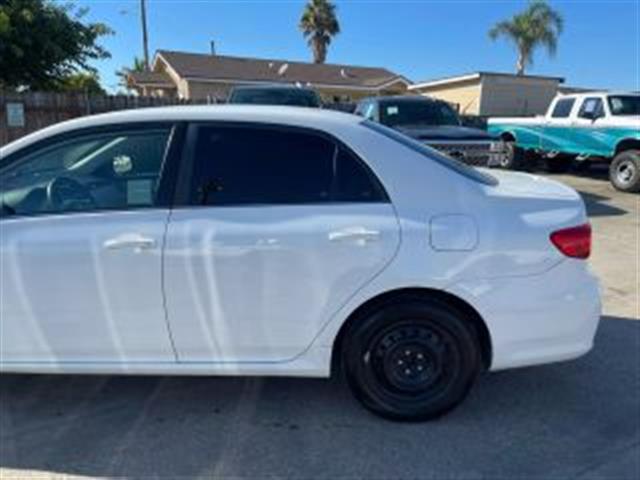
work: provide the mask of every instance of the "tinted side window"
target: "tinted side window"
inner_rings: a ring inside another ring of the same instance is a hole
[[[195,162],[192,189],[192,203],[199,204],[226,205],[314,203],[329,200],[333,171],[333,145],[325,139],[307,134],[269,129],[234,127],[200,127],[195,150]]]
[[[565,99],[559,100],[556,104],[552,113],[553,118],[568,118],[575,102],[575,99],[571,98],[569,99]]]
[[[156,201],[157,186],[170,134],[170,128],[151,128],[147,130],[91,134],[54,143],[28,154],[5,167],[0,173],[0,196],[3,214],[31,215],[35,214],[134,208],[154,205]]]
[[[359,159],[353,154],[341,146],[337,153],[335,171],[337,177],[334,184],[334,201],[341,202],[357,202],[355,203],[382,202],[387,201],[387,195],[382,186],[371,170]]]
[[[386,199],[377,181],[371,177],[366,166],[345,151],[336,151],[336,143],[323,136],[291,129],[231,126],[200,126],[198,132],[194,154],[194,165],[191,189],[191,203],[202,205],[245,205],[310,204],[335,202],[371,202]]]
[[[581,118],[593,119],[602,116],[603,110],[603,101],[599,98],[586,98],[583,102],[580,108],[578,115]]]

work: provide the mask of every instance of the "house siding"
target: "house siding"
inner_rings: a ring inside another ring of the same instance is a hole
[[[480,103],[481,91],[481,87],[479,79],[476,79],[468,81],[460,82],[456,84],[446,84],[425,88],[421,88],[419,91],[420,94],[445,101],[457,105],[461,114],[470,115],[477,115],[481,114]]]
[[[187,98],[197,101],[201,101],[210,99],[218,101],[225,101],[234,85],[233,83],[203,82],[191,80],[185,80],[186,86]]]
[[[552,79],[524,78],[492,76],[484,76],[482,80],[482,89],[480,114],[486,116],[523,116],[544,114],[558,90],[559,81]]]
[[[440,99],[458,105],[461,114],[487,116],[525,116],[543,114],[558,91],[561,79],[507,75],[481,74],[469,79],[457,79],[436,84],[416,87],[415,91],[420,94]]]

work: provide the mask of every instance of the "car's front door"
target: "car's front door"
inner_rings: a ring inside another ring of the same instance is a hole
[[[7,159],[0,171],[0,198],[2,209],[0,220],[0,359],[4,364],[19,363],[142,362],[175,361],[175,354],[170,341],[162,297],[161,250],[169,213],[168,205],[161,205],[160,173],[166,158],[172,130],[170,124],[126,129],[117,127],[58,138]]]
[[[577,153],[584,155],[597,155],[606,156],[610,154],[613,142],[611,138],[607,133],[604,105],[602,97],[585,97],[579,107],[578,112],[572,123],[572,131],[573,141],[578,149]]]
[[[284,127],[229,125],[192,125],[192,172],[187,187],[188,205],[173,211],[168,229],[165,253],[165,288],[168,313],[178,356],[181,361],[224,362],[286,361],[303,352],[311,343],[322,327],[345,302],[385,267],[393,257],[399,242],[398,220],[382,186],[366,165],[342,144],[318,132]]]

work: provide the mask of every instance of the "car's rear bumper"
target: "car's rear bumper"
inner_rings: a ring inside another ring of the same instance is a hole
[[[491,337],[492,353],[491,370],[497,370],[573,359],[586,353],[592,348],[601,313],[600,289],[598,281],[589,271],[584,261],[567,259],[542,275],[484,280],[479,287],[477,280],[466,285],[462,283],[457,285],[451,291],[467,298],[477,309],[487,325]]]

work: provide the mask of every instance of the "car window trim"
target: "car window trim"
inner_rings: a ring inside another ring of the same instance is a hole
[[[175,181],[171,181],[179,167],[184,141],[185,122],[176,122],[157,121],[153,122],[136,122],[95,126],[77,129],[65,132],[42,139],[19,150],[6,157],[0,165],[0,175],[6,169],[25,157],[58,144],[95,135],[123,132],[142,132],[146,130],[169,129],[169,134],[158,174],[156,203],[152,205],[139,205],[135,206],[92,209],[80,209],[63,212],[19,213],[7,215],[0,214],[0,221],[4,221],[43,217],[56,217],[77,214],[96,214],[145,210],[160,210],[172,208],[174,199]]]
[[[177,209],[210,208],[263,208],[286,207],[319,206],[368,205],[375,204],[390,204],[391,200],[384,185],[377,175],[366,162],[345,143],[330,133],[319,129],[285,124],[249,121],[200,120],[189,122],[186,132],[184,154],[177,183],[175,199],[172,208]],[[332,201],[326,201],[295,203],[251,203],[223,204],[219,205],[211,204],[204,205],[192,202],[191,197],[192,179],[196,160],[195,152],[199,129],[203,127],[242,128],[250,129],[255,128],[302,133],[319,136],[331,142],[335,149],[334,156],[339,154],[340,149],[344,149],[350,156],[362,166],[371,182],[375,185],[380,200],[362,202]]]

